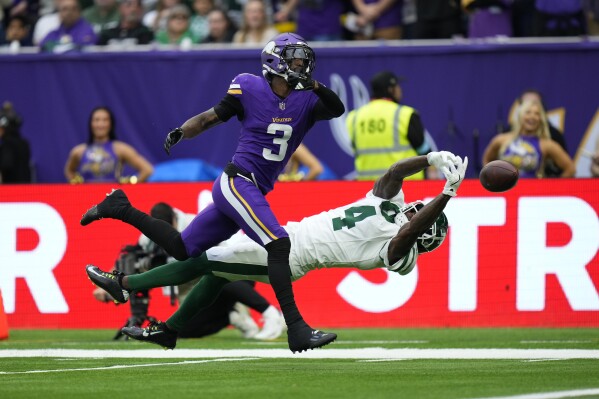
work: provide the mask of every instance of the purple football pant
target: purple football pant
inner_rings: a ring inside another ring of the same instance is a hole
[[[214,203],[210,205],[197,215],[191,223],[181,234],[189,257],[196,257],[210,248],[229,238],[241,228],[251,239],[263,246],[279,238],[288,237],[287,232],[282,228],[261,191],[251,182],[241,177],[230,177],[224,173],[214,182],[212,194]]]

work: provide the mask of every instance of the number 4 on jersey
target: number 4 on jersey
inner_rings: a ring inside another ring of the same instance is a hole
[[[373,206],[359,206],[355,207],[351,207],[345,210],[345,218],[336,218],[332,219],[334,231],[340,230],[344,227],[347,227],[349,229],[355,227],[356,222],[361,221],[368,217],[376,215],[376,208]]]
[[[333,226],[333,230],[336,231],[340,230],[344,227],[351,228],[355,227],[356,223],[376,214],[376,207],[369,205],[365,205],[363,206],[358,206],[347,208],[345,211],[345,218],[341,218],[337,217],[332,219]],[[400,208],[395,204],[388,201],[384,201],[379,206],[382,216],[390,223],[395,223],[395,216],[400,212]]]

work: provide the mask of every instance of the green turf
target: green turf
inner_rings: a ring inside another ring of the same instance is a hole
[[[403,398],[475,398],[591,388],[599,388],[599,359],[529,361],[521,360],[406,360],[369,362],[352,359],[306,359],[298,356],[290,359],[270,359],[240,360],[223,362],[206,359],[206,363],[180,363],[201,361],[202,359],[136,359],[16,358],[0,358],[0,372],[88,368],[92,370],[44,373],[0,374],[0,398],[164,398],[170,399],[189,398]],[[434,348],[599,349],[599,329],[354,329],[350,330],[335,330],[340,336],[339,341],[322,350],[373,347],[394,348]],[[10,340],[0,342],[0,349],[154,349],[152,345],[136,342],[111,341],[113,330],[12,330]],[[284,339],[268,344],[241,339],[236,331],[227,330],[214,336],[202,339],[180,340],[174,353],[181,349],[232,349],[287,348]],[[147,365],[151,366],[100,370],[92,369],[114,366]]]

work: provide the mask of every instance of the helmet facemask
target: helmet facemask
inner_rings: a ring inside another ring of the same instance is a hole
[[[309,79],[315,67],[315,56],[314,52],[300,36],[288,33],[279,35],[269,42],[264,48],[261,55],[263,75],[270,83],[273,75],[279,76],[286,80],[290,86],[295,87],[300,79]],[[291,70],[294,58],[303,60],[303,66],[295,71]]]
[[[417,248],[419,253],[424,253],[433,251],[441,245],[447,235],[448,227],[448,221],[446,215],[442,212],[437,218],[433,224],[433,225],[417,238]],[[420,201],[416,201],[408,204],[401,208],[401,212],[406,215],[411,212],[416,213],[420,211],[424,207],[424,203]]]

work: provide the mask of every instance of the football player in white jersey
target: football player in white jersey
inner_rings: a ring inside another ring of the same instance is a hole
[[[374,183],[374,187],[365,197],[353,203],[306,218],[299,222],[291,222],[285,227],[292,241],[290,259],[292,280],[297,280],[310,271],[318,268],[351,267],[366,270],[383,267],[403,275],[408,274],[414,267],[419,254],[429,252],[439,247],[447,234],[448,222],[443,210],[448,202],[453,197],[464,178],[468,160],[445,151],[440,151],[399,161]],[[87,275],[95,275],[94,283],[125,302],[131,291],[171,285],[178,285],[198,277],[202,277],[176,312],[165,322],[168,328],[157,331],[135,327],[123,327],[123,333],[135,339],[155,343],[171,350],[176,345],[177,333],[196,312],[212,302],[224,284],[237,280],[253,280],[268,283],[267,254],[266,250],[246,236],[236,236],[205,252],[201,256],[155,268],[145,273],[126,276],[120,275],[100,280],[96,278],[101,270],[91,264],[86,267]],[[424,169],[433,165],[445,175],[446,182],[442,192],[425,205],[420,201],[405,204],[402,186],[404,178]]]

